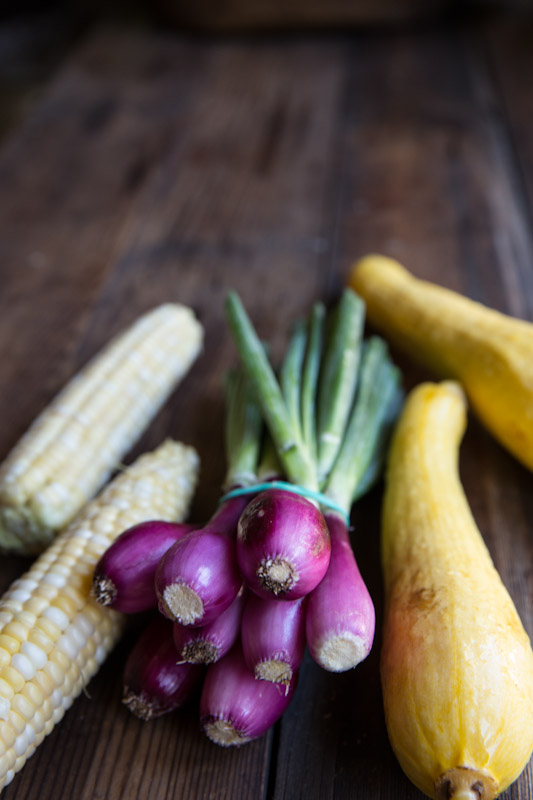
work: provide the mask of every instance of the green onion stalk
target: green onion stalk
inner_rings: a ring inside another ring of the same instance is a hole
[[[376,336],[363,341],[364,303],[351,289],[346,289],[334,311],[327,316],[321,303],[315,305],[305,323],[296,323],[281,369],[279,383],[264,349],[236,293],[230,293],[227,302],[228,320],[245,370],[257,400],[288,483],[274,484],[269,498],[262,492],[241,517],[237,546],[240,568],[255,592],[263,596],[272,591],[287,599],[307,595],[306,636],[311,654],[320,665],[331,671],[349,670],[367,656],[372,645],[375,625],[374,606],[355,560],[349,537],[349,517],[353,501],[363,496],[380,477],[391,432],[403,401],[400,371],[392,364],[385,341]],[[313,586],[299,579],[299,573],[312,572],[315,580],[325,564],[312,556],[320,549],[319,522],[308,508],[318,508],[329,536],[327,567]],[[293,559],[274,557],[282,541],[286,551],[291,550],[277,530],[291,528]],[[270,559],[272,568],[265,581],[257,581],[258,562],[263,557],[262,570],[269,572],[263,561]],[[265,516],[270,520],[269,530],[265,532]],[[288,499],[296,492],[296,500]]]

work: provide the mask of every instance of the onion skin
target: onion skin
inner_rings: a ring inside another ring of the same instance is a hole
[[[331,537],[331,558],[329,568],[323,580],[308,597],[306,617],[306,638],[311,655],[320,666],[329,671],[340,672],[353,668],[367,657],[372,647],[375,630],[375,612],[373,603],[365,583],[362,578],[351,546],[346,525],[341,516],[333,512],[325,514]]]
[[[192,694],[203,674],[202,666],[187,664],[177,664],[177,656],[172,637],[172,623],[158,615],[143,632],[132,649],[125,666],[123,680],[123,702],[133,714],[144,720],[149,720],[170,712],[182,706]]]
[[[286,691],[281,687],[266,681],[257,681],[246,665],[244,659],[239,641],[230,652],[222,659],[208,668],[203,687],[200,703],[200,718],[202,729],[211,740],[222,746],[239,746],[261,736],[279,719],[290,703],[296,686],[296,676],[294,676]]]
[[[242,579],[237,562],[235,548],[235,536],[238,520],[248,501],[248,497],[237,497],[228,500],[222,504],[205,527],[186,536],[178,541],[165,553],[158,566],[155,579],[156,592],[161,613],[173,621],[183,625],[202,626],[207,625],[228,608],[236,597],[242,585]]]
[[[96,565],[93,576],[92,595],[99,604],[108,606],[123,613],[137,613],[157,607],[157,598],[154,585],[155,574],[160,560],[165,553],[175,542],[195,529],[193,525],[161,521],[147,521],[134,526],[123,532],[104,553]]]
[[[237,555],[239,566],[247,584],[257,595],[266,599],[274,598],[293,600],[306,595],[322,580],[328,568],[331,547],[329,532],[323,516],[313,503],[292,492],[275,489],[271,489],[263,492],[248,504],[239,521],[237,537]]]
[[[250,592],[246,602],[241,625],[241,639],[244,658],[247,665],[257,678],[288,685],[294,673],[300,668],[305,652],[305,598],[281,602],[275,599],[262,599]]]
[[[244,592],[240,591],[228,608],[209,624],[200,628],[196,627],[184,626],[179,623],[174,623],[173,628],[174,645],[180,659],[184,662],[209,664],[220,660],[234,645],[240,633],[241,621],[244,604]]]

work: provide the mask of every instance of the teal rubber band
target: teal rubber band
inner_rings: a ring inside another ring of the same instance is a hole
[[[279,489],[284,491],[288,491],[308,499],[314,500],[321,505],[331,509],[342,515],[348,527],[350,523],[350,519],[349,515],[343,507],[335,501],[323,493],[280,480],[276,480],[243,487],[239,487],[228,492],[220,499],[220,503],[233,498],[249,494],[256,494],[262,491],[273,489]]]

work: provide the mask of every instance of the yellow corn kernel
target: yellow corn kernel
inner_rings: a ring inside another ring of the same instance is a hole
[[[89,593],[94,566],[104,551],[124,529],[147,520],[157,518],[180,521],[186,517],[197,479],[198,457],[193,449],[169,440],[152,453],[142,456],[127,470],[121,474],[93,501],[81,513],[73,524],[54,541],[23,577],[24,585],[30,593],[19,614],[5,616],[6,622],[0,625],[0,645],[9,659],[0,670],[0,789],[5,786],[63,715],[96,672],[123,630],[123,616],[95,602]],[[74,538],[82,544],[82,550],[69,575],[62,569],[55,573],[55,565],[64,565],[63,553],[72,551],[70,544]],[[57,583],[45,606],[39,590],[45,577],[57,575]],[[0,600],[0,617],[13,592],[21,591],[21,583],[16,581]],[[33,629],[19,622],[19,615],[27,623],[31,616],[25,608],[31,607],[36,618]],[[77,588],[82,576],[85,594]],[[141,504],[136,503],[139,496],[146,500]],[[75,585],[73,590],[70,584],[71,577]]]
[[[3,721],[0,724],[0,737],[5,744],[10,748],[14,746],[16,739],[16,734],[11,726],[7,722]]]
[[[41,689],[45,697],[51,695],[55,687],[54,683],[48,674],[43,669],[37,671],[34,681],[34,684],[40,689]],[[4,696],[3,691],[2,685],[0,682],[0,696]],[[0,740],[1,742],[1,735]]]
[[[0,703],[5,700],[10,701],[14,694],[14,690],[11,684],[7,681],[0,677]],[[0,713],[0,718],[4,719],[4,715]]]
[[[36,682],[31,681],[27,682],[20,694],[20,696],[24,696],[33,706],[34,712],[36,708],[40,707],[44,700],[44,696],[42,691],[39,686]]]
[[[20,645],[19,639],[4,634],[0,634],[0,647],[6,651],[11,654],[18,652]]]
[[[26,721],[30,721],[33,717],[35,708],[32,702],[25,697],[22,692],[16,694],[12,702],[12,708]]]
[[[59,394],[34,422],[0,467],[0,548],[25,554],[39,553],[70,521],[107,480],[161,407],[199,353],[202,345],[203,330],[191,310],[182,305],[169,303],[158,307],[140,318],[128,329],[109,343]],[[102,518],[102,529],[113,525],[114,510],[110,509]]]
[[[13,689],[15,693],[21,691],[24,686],[25,682],[23,676],[15,669],[9,665],[5,665],[2,669],[0,673],[0,677],[8,683]]]

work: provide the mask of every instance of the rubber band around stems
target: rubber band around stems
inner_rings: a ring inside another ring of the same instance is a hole
[[[350,516],[343,507],[334,500],[321,492],[311,490],[285,481],[275,480],[236,488],[225,494],[219,501],[220,504],[232,498],[250,494],[254,494],[271,489],[277,489],[294,493],[308,499],[316,501],[319,505],[324,506],[340,514],[345,521],[348,527],[350,523]]]

